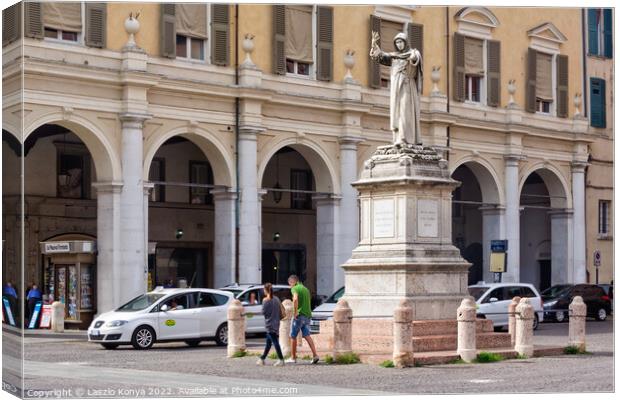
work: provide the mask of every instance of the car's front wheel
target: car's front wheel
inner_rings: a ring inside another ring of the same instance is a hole
[[[535,311],[534,315],[533,326],[533,330],[537,330],[539,326],[539,318],[537,313]]]
[[[597,311],[597,315],[596,316],[599,321],[605,321],[607,317],[607,311],[603,308],[602,308]]]
[[[118,344],[110,343],[101,343],[102,347],[103,347],[108,350],[111,350],[115,349],[119,346]]]
[[[155,334],[152,328],[148,326],[139,326],[134,332],[132,336],[132,344],[135,349],[140,350],[146,350],[152,347],[154,343],[155,339]]]
[[[215,338],[216,344],[219,346],[226,346],[228,342],[228,328],[227,323],[223,323],[217,328]]]
[[[186,340],[185,342],[188,346],[193,347],[197,347],[201,342],[201,340]]]

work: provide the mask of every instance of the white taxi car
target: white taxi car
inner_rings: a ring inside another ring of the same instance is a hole
[[[157,288],[155,290],[139,296],[113,311],[101,314],[93,321],[88,329],[88,341],[101,344],[105,349],[114,349],[120,345],[131,344],[136,349],[143,350],[151,348],[155,342],[184,341],[190,346],[198,346],[202,340],[214,340],[219,345],[226,345],[228,333],[227,324],[227,307],[234,297],[230,292],[210,289],[185,288],[181,289],[175,288],[168,289]]]

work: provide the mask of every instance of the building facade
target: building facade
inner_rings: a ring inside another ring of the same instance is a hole
[[[442,153],[462,186],[454,192],[453,241],[471,263],[470,282],[494,280],[489,268],[490,240],[508,239],[507,269],[502,280],[531,282],[540,287],[586,280],[586,170],[590,147],[598,137],[572,101],[576,93],[585,93],[582,33],[573,27],[582,23],[581,9],[385,6],[166,4],[130,3],[26,3],[3,10],[3,215],[4,273],[12,281],[44,284],[46,291],[64,300],[77,322],[118,305],[148,288],[172,280],[174,284],[218,287],[233,282],[284,282],[291,272],[300,275],[314,294],[327,295],[345,283],[341,267],[358,241],[358,195],[351,185],[376,147],[390,142],[388,73],[369,59],[371,29],[381,33],[381,47],[390,52],[394,33],[403,32],[422,53],[424,66],[421,120],[423,141]]]
[[[582,13],[585,28],[584,37],[587,47],[584,77],[586,88],[583,93],[584,110],[590,122],[590,130],[594,140],[590,145],[590,157],[586,175],[586,198],[587,260],[588,282],[609,284],[613,279],[614,263],[613,240],[613,189],[614,103],[613,43],[613,14],[611,9],[584,9]],[[595,261],[595,253],[600,254],[600,262]]]

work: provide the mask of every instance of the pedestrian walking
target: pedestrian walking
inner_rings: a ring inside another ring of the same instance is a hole
[[[283,317],[283,307],[278,297],[273,297],[272,283],[264,283],[264,289],[265,297],[262,304],[262,311],[265,319],[266,337],[266,342],[264,351],[257,362],[257,365],[265,365],[265,360],[268,355],[272,345],[274,346],[279,360],[273,366],[284,366],[284,358],[279,343],[279,331],[280,321]]]
[[[36,284],[32,282],[30,290],[27,293],[27,298],[26,296],[27,301],[29,314],[28,315],[28,319],[31,319],[37,302],[42,301],[42,294],[40,290]]]
[[[285,361],[288,363],[296,363],[297,337],[300,331],[311,349],[313,355],[312,364],[318,363],[319,359],[314,343],[310,335],[311,303],[311,296],[309,290],[301,283],[296,275],[291,275],[288,279],[288,283],[291,289],[293,300],[293,319],[290,336],[291,340],[291,357]]]

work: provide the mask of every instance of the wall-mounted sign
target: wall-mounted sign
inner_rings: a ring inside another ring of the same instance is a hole
[[[44,244],[44,252],[48,254],[53,253],[64,253],[69,252],[71,251],[71,247],[69,242],[50,242]]]
[[[499,253],[493,252],[490,256],[490,271],[496,273],[501,273],[506,272],[506,253]]]
[[[595,250],[594,252],[593,259],[595,268],[596,267],[600,267],[602,258],[600,250]]]
[[[491,252],[506,252],[508,247],[508,241],[506,240],[491,240]]]

